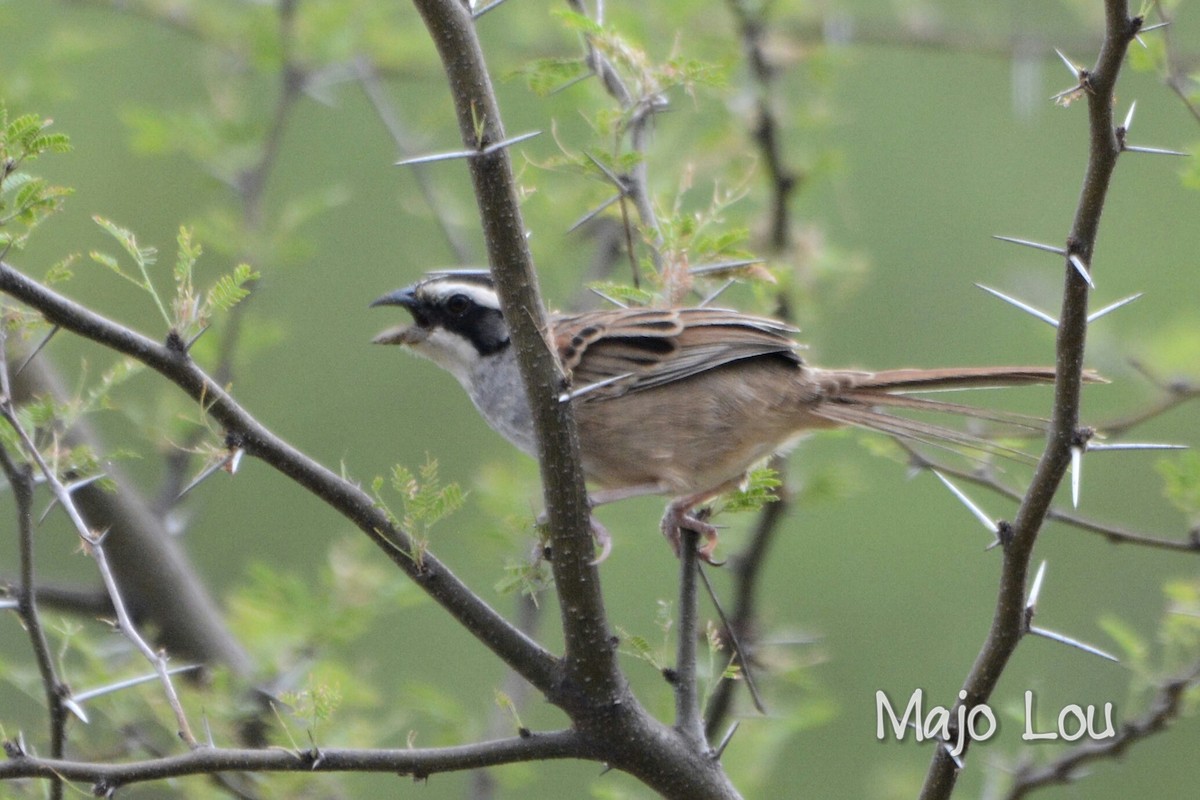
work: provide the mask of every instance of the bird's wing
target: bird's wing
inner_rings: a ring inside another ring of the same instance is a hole
[[[679,309],[656,309],[646,308],[596,311],[555,317],[552,321],[554,340],[563,365],[571,375],[575,393],[581,400],[610,398],[671,383],[734,362],[757,357],[782,358],[796,364],[802,363],[797,351],[798,345],[791,337],[797,330],[775,320],[743,314],[732,310],[701,308]]]

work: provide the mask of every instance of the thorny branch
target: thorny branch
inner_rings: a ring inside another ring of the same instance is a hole
[[[140,634],[128,612],[106,554],[103,541],[108,532],[93,532],[77,508],[71,493],[60,480],[55,470],[47,463],[39,449],[18,418],[11,400],[11,388],[3,343],[0,339],[0,415],[16,433],[30,459],[42,475],[59,505],[63,508],[83,543],[85,551],[94,559],[116,614],[117,628],[149,662],[158,675],[168,702],[176,718],[178,736],[192,748],[197,744],[168,671],[166,655],[155,652]]]
[[[34,533],[32,502],[34,478],[28,463],[14,461],[5,447],[0,446],[0,466],[6,477],[15,499],[20,554],[20,584],[15,588],[16,610],[28,634],[46,698],[49,721],[49,739],[51,758],[62,758],[64,750],[67,710],[64,700],[70,690],[59,678],[44,631],[39,613],[35,580]],[[50,784],[50,795],[53,800],[61,800],[63,793],[62,780],[53,777]]]
[[[1051,507],[1046,514],[1047,519],[1063,523],[1087,532],[1098,534],[1113,544],[1128,544],[1157,549],[1200,554],[1200,540],[1193,535],[1183,541],[1153,536],[1108,523],[1099,522],[1076,514]],[[936,460],[918,451],[907,443],[897,440],[897,444],[908,453],[910,464],[916,469],[931,470],[975,484],[1015,502],[1020,502],[1024,494],[1002,483],[993,475],[986,471],[961,469],[945,462]]]
[[[124,785],[176,777],[238,771],[327,773],[338,772],[383,772],[411,776],[418,780],[439,773],[528,761],[561,758],[586,758],[589,754],[589,743],[573,731],[556,731],[452,747],[422,749],[408,748],[388,750],[321,749],[315,747],[309,750],[200,748],[184,754],[123,764],[97,763],[38,758],[10,750],[8,760],[0,762],[0,781],[28,777],[43,777],[92,782],[92,792],[100,797]]]
[[[968,711],[988,701],[1026,629],[1024,621],[1027,576],[1033,548],[1056,491],[1070,463],[1070,451],[1077,434],[1080,393],[1087,322],[1088,284],[1070,259],[1079,259],[1090,271],[1101,214],[1111,178],[1121,151],[1113,122],[1113,94],[1122,61],[1143,20],[1130,17],[1126,0],[1106,0],[1106,33],[1095,67],[1078,71],[1079,86],[1086,96],[1089,115],[1089,158],[1079,201],[1067,242],[1064,291],[1056,344],[1057,375],[1052,418],[1045,448],[1011,528],[1011,536],[1005,538],[995,615],[985,642],[961,689],[963,697],[951,712],[954,719],[961,704]],[[945,748],[938,748],[931,762],[920,797],[924,800],[947,799],[952,793],[960,769]]]
[[[646,154],[653,116],[665,107],[666,99],[656,94],[638,98],[630,89],[615,66],[596,46],[589,35],[584,35],[587,65],[599,79],[605,90],[628,116],[623,130],[628,135],[630,151],[639,157],[628,175],[617,176],[622,208],[624,210],[624,198],[628,197],[636,208],[643,227],[650,238],[650,258],[655,270],[661,272],[663,267],[661,249],[663,242],[649,187]],[[584,16],[590,16],[582,0],[567,0],[573,11]],[[634,284],[638,284],[638,269],[636,255],[629,251]],[[629,240],[628,220],[623,211]],[[603,25],[602,17],[595,21]]]

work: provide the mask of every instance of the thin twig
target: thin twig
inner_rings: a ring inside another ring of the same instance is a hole
[[[237,771],[252,772],[302,772],[306,773],[373,772],[407,775],[420,779],[434,774],[529,761],[563,758],[586,758],[591,751],[588,742],[573,731],[555,731],[465,745],[440,748],[362,749],[325,748],[309,750],[200,748],[184,754],[147,760],[115,764],[37,758],[26,754],[0,762],[0,781],[32,777],[60,777],[68,780],[91,782],[96,796],[103,796],[107,788],[169,778]]]
[[[408,157],[416,153],[416,148],[400,117],[397,107],[385,94],[375,66],[363,57],[356,62],[358,80],[376,115],[387,130],[402,157]],[[435,184],[430,178],[430,173],[417,164],[409,171],[416,182],[419,191],[447,243],[455,255],[458,264],[470,264],[478,259],[457,226],[451,223],[451,216],[446,208]]]
[[[33,476],[28,463],[17,463],[12,460],[7,449],[0,445],[0,465],[9,483],[15,499],[20,557],[20,582],[16,589],[17,612],[28,634],[46,698],[49,721],[48,739],[52,758],[62,758],[64,751],[67,710],[63,699],[69,695],[69,689],[59,678],[39,614],[35,578],[35,567],[32,510]],[[63,798],[63,781],[56,777],[50,781],[50,797],[54,800]],[[0,351],[4,346],[4,333],[0,328]],[[6,365],[0,363],[0,369],[7,369]]]
[[[788,165],[783,150],[782,124],[775,100],[773,87],[780,72],[770,58],[764,45],[768,33],[765,9],[753,10],[745,0],[728,0],[742,43],[743,53],[748,62],[756,96],[756,116],[751,137],[755,143],[766,166],[766,178],[771,198],[771,221],[767,242],[768,251],[774,256],[786,256],[795,246],[790,198],[803,186],[803,175]],[[751,677],[755,619],[757,615],[756,596],[767,552],[788,510],[790,501],[786,488],[786,459],[775,456],[769,465],[781,478],[775,501],[764,506],[760,512],[748,545],[729,562],[735,588],[732,609],[725,636],[738,643],[735,655],[757,708],[763,707]],[[740,682],[726,679],[720,682],[711,696],[705,712],[706,734],[712,739],[732,711],[734,694]],[[792,315],[787,295],[781,290],[776,297],[775,317],[790,322]]]
[[[645,157],[653,115],[662,109],[665,102],[660,96],[637,97],[633,94],[615,66],[596,46],[591,36],[584,34],[585,59],[592,72],[598,76],[606,92],[615,100],[627,117],[624,130],[628,137],[630,151],[639,156],[628,174],[624,176],[620,186],[623,196],[629,197],[637,210],[641,224],[649,239],[651,263],[656,271],[661,272],[663,266],[661,252],[663,241],[649,188],[648,167]],[[590,16],[582,0],[567,0],[569,6],[579,15]],[[632,240],[631,226],[626,224],[627,237]],[[633,266],[636,271],[636,258]]]
[[[1069,783],[1080,777],[1080,768],[1091,762],[1120,757],[1133,745],[1167,729],[1171,721],[1182,712],[1186,693],[1195,686],[1200,675],[1200,662],[1185,672],[1160,685],[1148,709],[1140,718],[1124,721],[1116,735],[1109,738],[1084,742],[1069,749],[1041,766],[1026,765],[1017,770],[1006,798],[1010,800],[1020,800],[1037,789],[1052,785]]]
[[[1119,526],[1096,521],[1083,516],[1051,507],[1047,513],[1047,518],[1103,537],[1113,544],[1127,544],[1157,549],[1200,554],[1200,541],[1193,537],[1182,540],[1169,539],[1145,534]],[[923,453],[918,452],[911,444],[898,440],[894,441],[909,454],[910,463],[916,468],[933,470],[952,477],[978,485],[1014,502],[1020,502],[1023,494],[1002,483],[990,474],[981,471],[961,469],[945,462],[938,461]]]
[[[126,608],[103,546],[104,533],[96,533],[92,531],[78,510],[71,494],[59,479],[55,471],[48,465],[34,441],[17,418],[12,402],[4,343],[0,340],[0,414],[15,431],[28,456],[37,467],[57,500],[69,517],[86,550],[95,561],[116,614],[118,629],[142,654],[157,672],[168,702],[176,718],[178,733],[185,743],[194,748],[197,744],[168,671],[165,655],[155,652],[139,633]]]

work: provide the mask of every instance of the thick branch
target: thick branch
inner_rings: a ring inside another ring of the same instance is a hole
[[[494,92],[469,11],[457,0],[415,0],[447,71],[464,146],[480,151],[469,163],[490,262],[503,309],[516,348],[524,386],[532,408],[553,551],[553,567],[560,604],[565,643],[566,693],[586,690],[593,700],[602,696],[618,703],[627,691],[616,665],[616,648],[606,621],[598,571],[592,562],[594,552],[576,431],[570,406],[556,399],[563,388],[563,375],[542,334],[547,327],[506,148],[485,152],[487,147],[506,138]]]

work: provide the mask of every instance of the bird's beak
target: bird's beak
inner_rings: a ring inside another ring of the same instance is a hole
[[[423,341],[430,334],[430,329],[423,325],[418,310],[419,306],[414,289],[411,285],[379,297],[371,303],[369,307],[386,306],[402,306],[414,315],[415,324],[397,326],[381,332],[372,341],[377,344],[389,344],[412,345]]]
[[[416,303],[415,291],[413,286],[409,286],[384,295],[371,302],[369,307],[375,307],[387,305],[398,305],[409,309],[413,308]]]

